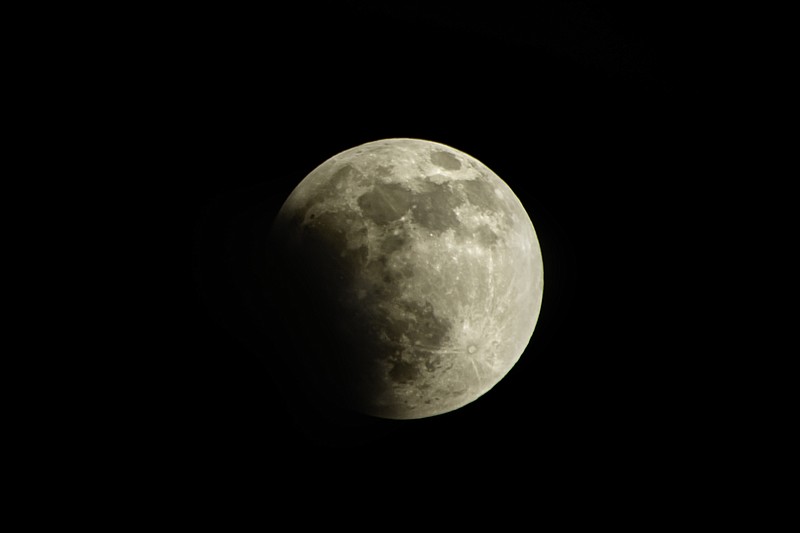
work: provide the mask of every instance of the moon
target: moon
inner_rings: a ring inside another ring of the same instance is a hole
[[[281,299],[281,308],[298,342],[299,365],[320,398],[370,416],[392,419],[418,419],[453,411],[479,398],[493,387],[510,371],[527,347],[539,316],[543,291],[543,261],[537,235],[525,209],[510,187],[478,159],[447,145],[421,139],[395,138],[361,144],[331,157],[304,178],[285,201],[273,223],[269,247],[277,269],[273,279]]]

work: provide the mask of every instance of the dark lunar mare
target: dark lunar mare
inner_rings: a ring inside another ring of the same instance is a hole
[[[321,405],[335,404],[377,417],[395,419],[422,418],[454,410],[479,397],[496,384],[519,357],[529,339],[536,320],[541,291],[535,278],[538,251],[535,235],[523,208],[501,179],[465,155],[418,140],[398,139],[375,142],[333,157],[316,168],[294,190],[277,214],[269,246],[274,264],[272,276],[276,298],[298,353],[299,381]],[[395,180],[381,178],[391,165]],[[448,174],[464,168],[458,179]]]

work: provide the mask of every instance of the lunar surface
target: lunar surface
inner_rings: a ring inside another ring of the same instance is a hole
[[[310,173],[287,198],[272,227],[271,247],[287,318],[298,333],[303,370],[317,376],[315,387],[325,386],[324,396],[362,413],[389,419],[423,418],[458,409],[485,394],[506,375],[525,350],[538,319],[543,290],[543,264],[538,240],[529,216],[509,186],[477,159],[446,145],[417,139],[387,139],[360,145],[331,157]]]

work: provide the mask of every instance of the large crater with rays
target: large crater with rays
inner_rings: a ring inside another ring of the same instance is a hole
[[[279,289],[281,307],[296,337],[298,363],[316,389],[316,396],[369,415],[397,419],[421,418],[448,412],[475,400],[493,387],[516,363],[529,342],[539,314],[543,287],[543,267],[539,244],[529,216],[509,186],[478,160],[449,146],[418,139],[387,139],[360,145],[333,156],[311,172],[288,197],[275,220],[269,245],[277,269],[272,280]]]

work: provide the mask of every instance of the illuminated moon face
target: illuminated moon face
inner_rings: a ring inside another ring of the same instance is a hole
[[[393,419],[423,418],[451,411],[477,399],[502,379],[520,357],[529,342],[539,314],[543,288],[543,264],[538,240],[527,213],[511,189],[485,165],[463,152],[438,143],[413,139],[386,139],[351,148],[322,163],[300,183],[285,202],[273,225],[273,254],[282,269],[277,281],[284,288],[286,312],[307,344],[301,349],[308,372],[320,373],[331,397],[364,414]]]

